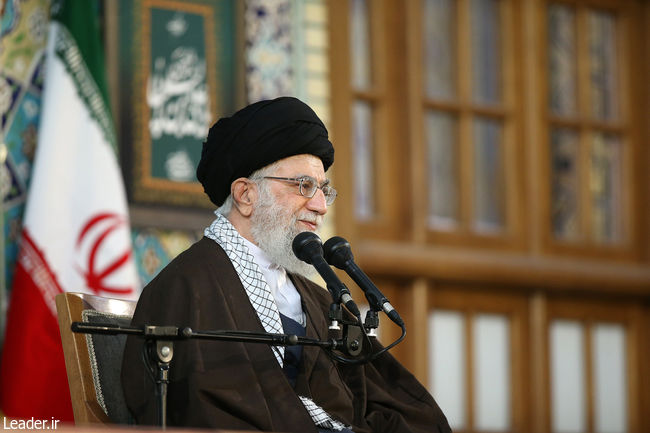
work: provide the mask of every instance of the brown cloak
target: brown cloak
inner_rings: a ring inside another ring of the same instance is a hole
[[[357,433],[372,432],[450,432],[447,420],[431,396],[419,382],[388,353],[363,366],[343,366],[332,361],[321,348],[304,346],[300,371],[294,390],[289,383],[269,347],[262,344],[199,340],[175,342],[174,357],[171,367],[168,400],[168,425],[172,426],[292,432],[317,432],[316,428],[297,395],[310,397],[334,417],[348,425]],[[133,320],[133,324],[188,326],[196,330],[246,330],[263,332],[263,328],[227,255],[216,242],[204,237],[175,259],[143,290]],[[139,424],[157,425],[157,400],[153,381],[142,362],[142,338],[129,337],[123,358],[122,381],[127,405]],[[332,299],[325,290],[301,276],[290,275],[302,298],[302,305],[307,317],[306,336],[321,339],[328,339],[327,312]]]

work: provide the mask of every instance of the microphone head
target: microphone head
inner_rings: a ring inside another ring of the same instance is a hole
[[[306,231],[298,234],[294,239],[292,243],[292,249],[297,258],[309,264],[313,264],[312,262],[314,257],[323,256],[323,251],[322,242],[319,236],[312,232]]]
[[[346,263],[354,259],[349,242],[345,239],[339,236],[335,236],[326,241],[323,247],[326,261],[331,265],[341,269],[345,269]]]

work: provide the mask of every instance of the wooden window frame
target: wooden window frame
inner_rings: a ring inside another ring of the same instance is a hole
[[[410,128],[414,150],[411,164],[413,168],[411,181],[414,197],[421,198],[413,203],[415,238],[427,243],[505,249],[523,249],[526,239],[523,235],[524,223],[527,219],[524,201],[524,174],[522,113],[523,95],[515,90],[515,86],[520,82],[522,62],[515,54],[521,49],[520,25],[521,11],[518,2],[502,1],[500,15],[504,30],[501,39],[502,60],[501,65],[502,101],[496,108],[473,102],[471,85],[472,79],[470,67],[471,62],[470,23],[470,0],[458,0],[459,25],[456,29],[456,38],[458,42],[456,69],[459,76],[457,83],[458,100],[454,102],[437,101],[426,98],[423,86],[422,59],[422,29],[421,2],[407,2],[409,23],[407,27],[410,77],[409,96]],[[436,109],[455,114],[458,118],[459,178],[459,224],[456,230],[443,230],[430,227],[428,223],[427,196],[427,166],[421,162],[426,161],[426,142],[424,134],[424,115],[428,109]],[[473,143],[472,134],[473,120],[480,116],[502,120],[502,162],[505,172],[504,213],[503,230],[492,233],[473,230]]]
[[[420,318],[419,329],[425,329],[419,343],[428,346],[428,315],[436,310],[454,311],[463,314],[465,321],[465,350],[466,356],[464,369],[466,380],[465,386],[467,423],[466,429],[454,429],[458,433],[472,433],[480,431],[475,428],[473,352],[472,323],[477,314],[494,314],[506,316],[509,321],[510,353],[510,401],[511,427],[508,432],[529,431],[530,422],[528,413],[529,367],[528,338],[530,333],[529,312],[526,296],[515,292],[499,290],[495,292],[487,293],[470,286],[461,287],[443,284],[438,285],[428,284],[425,295],[426,299],[420,299],[419,302],[424,302],[426,315]],[[420,373],[424,384],[429,383],[428,364],[425,370]]]
[[[405,122],[404,79],[400,67],[402,62],[394,60],[402,57],[400,40],[391,36],[399,32],[403,25],[402,7],[399,3],[388,0],[369,0],[371,42],[373,46],[372,67],[373,84],[371,91],[362,91],[353,88],[350,70],[350,31],[349,8],[347,0],[334,0],[328,3],[329,21],[336,24],[336,31],[330,31],[331,61],[336,66],[331,69],[332,89],[332,130],[336,132],[332,138],[336,148],[335,178],[340,195],[337,200],[340,204],[336,211],[336,225],[354,237],[394,240],[407,238],[410,230],[410,181],[405,177],[409,139],[404,127]],[[373,105],[373,150],[376,157],[373,172],[375,176],[374,192],[376,216],[368,220],[359,221],[355,214],[353,175],[353,153],[351,111],[354,100],[361,100]]]
[[[595,427],[592,346],[593,325],[597,322],[611,323],[621,325],[625,328],[626,336],[625,341],[626,345],[627,399],[628,411],[627,415],[628,427],[627,431],[632,432],[645,431],[641,428],[643,421],[643,390],[640,376],[642,372],[643,359],[647,359],[647,331],[644,331],[644,324],[647,324],[648,312],[637,302],[616,298],[609,300],[597,299],[589,300],[572,298],[562,295],[548,297],[546,305],[546,316],[544,320],[546,356],[545,367],[543,372],[545,387],[544,393],[547,397],[544,408],[549,432],[552,425],[551,400],[550,341],[550,324],[555,320],[571,320],[579,322],[584,326],[585,379],[586,413],[586,431],[593,432]]]
[[[547,75],[543,55],[546,46],[545,11],[548,0],[507,0],[511,5],[513,59],[510,78],[517,83],[514,98],[517,151],[513,158],[517,167],[517,191],[512,202],[517,216],[511,238],[494,238],[474,236],[456,236],[452,233],[429,233],[426,223],[426,205],[421,204],[426,187],[423,154],[421,55],[421,12],[416,1],[403,2],[377,1],[372,4],[385,8],[380,22],[385,23],[381,40],[390,40],[383,55],[386,83],[384,99],[391,127],[384,121],[386,154],[382,158],[388,167],[377,186],[387,197],[385,219],[363,224],[355,220],[351,182],[350,113],[351,98],[349,60],[348,6],[346,0],[334,0],[328,4],[331,25],[337,31],[330,31],[332,72],[332,136],[337,148],[335,181],[342,194],[334,207],[336,229],[352,242],[357,262],[370,274],[390,278],[419,277],[466,283],[496,284],[537,289],[542,282],[546,288],[576,290],[586,293],[629,295],[636,296],[649,294],[650,270],[650,227],[647,220],[650,215],[650,177],[646,172],[650,150],[640,144],[650,138],[650,128],[644,115],[650,106],[645,97],[650,89],[644,79],[650,65],[650,43],[644,42],[650,33],[642,24],[650,24],[650,7],[639,0],[626,0],[632,13],[624,15],[631,38],[624,47],[636,60],[628,70],[630,89],[641,89],[629,95],[629,141],[635,145],[631,166],[634,172],[634,190],[629,193],[634,210],[630,216],[636,237],[624,252],[553,244],[549,242],[548,161],[543,162],[548,140],[546,79]],[[592,0],[589,4],[602,5],[612,0]],[[581,0],[565,0],[570,5]]]
[[[643,255],[643,228],[638,210],[643,210],[643,187],[642,164],[644,153],[640,148],[640,128],[632,126],[637,122],[643,122],[640,95],[635,95],[634,89],[643,87],[637,71],[642,70],[638,57],[640,47],[635,41],[639,36],[634,17],[642,15],[638,3],[630,0],[541,0],[539,4],[539,62],[542,73],[540,101],[540,137],[538,153],[541,161],[540,206],[542,233],[542,247],[545,252],[555,255],[572,255],[595,259],[608,259],[632,261]],[[599,243],[594,241],[590,231],[592,227],[589,190],[589,140],[596,133],[614,133],[619,137],[622,150],[622,204],[621,227],[623,231],[621,242]],[[595,120],[589,113],[589,88],[584,78],[588,73],[588,58],[584,55],[588,41],[585,35],[587,11],[595,9],[611,12],[616,15],[616,37],[617,63],[622,67],[616,84],[620,94],[618,119],[611,121]],[[548,40],[548,7],[552,4],[561,4],[574,8],[576,15],[576,46],[578,50],[576,89],[577,113],[571,118],[552,114],[549,107]],[[550,135],[553,127],[567,127],[576,132],[578,139],[578,165],[579,187],[578,198],[579,240],[565,240],[556,238],[553,233],[551,210],[551,186]]]

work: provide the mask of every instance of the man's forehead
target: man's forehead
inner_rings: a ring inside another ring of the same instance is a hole
[[[320,158],[310,154],[299,154],[282,159],[276,162],[278,170],[284,172],[284,174],[290,174],[287,172],[299,171],[293,174],[307,174],[324,178],[325,177],[323,164]]]

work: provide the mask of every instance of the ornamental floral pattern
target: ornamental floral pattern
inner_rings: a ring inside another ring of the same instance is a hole
[[[248,102],[252,103],[264,99],[293,94],[292,37],[291,2],[287,0],[247,0],[245,5],[246,69],[246,89]]]

